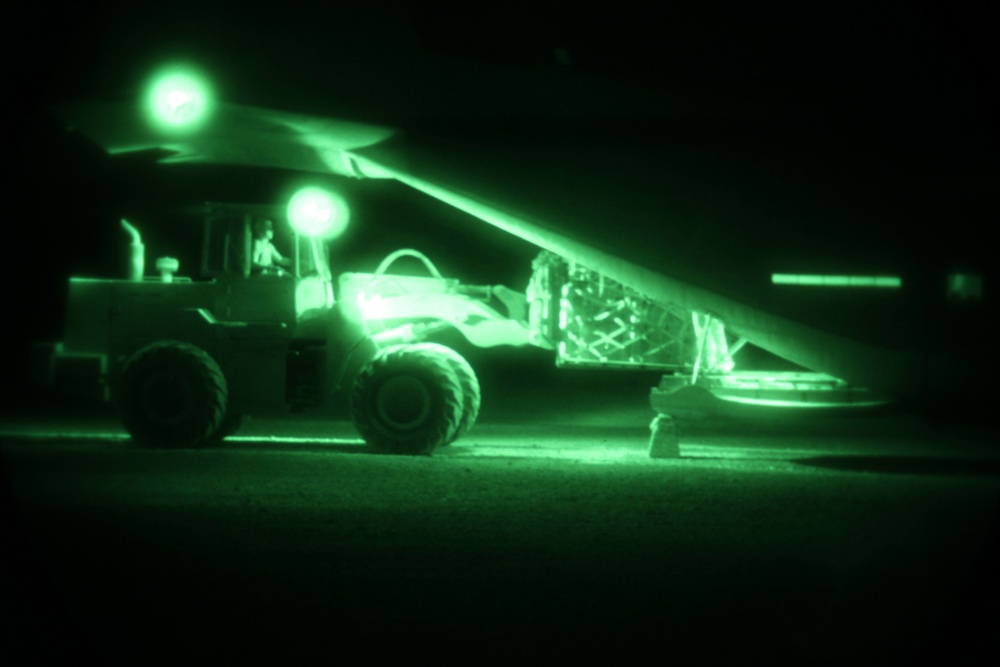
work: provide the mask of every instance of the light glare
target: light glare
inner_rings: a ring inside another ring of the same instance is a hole
[[[161,131],[167,132],[190,131],[199,128],[209,117],[213,105],[210,87],[205,79],[193,68],[183,65],[171,65],[160,70],[152,78],[146,94],[145,106],[148,120]]]
[[[349,210],[344,200],[336,194],[319,187],[304,187],[297,191],[290,200],[288,206],[288,217],[296,231],[307,236],[333,238],[340,236],[346,228]]]

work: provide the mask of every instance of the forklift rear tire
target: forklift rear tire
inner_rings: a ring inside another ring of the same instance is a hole
[[[199,447],[211,442],[221,426],[226,412],[228,389],[224,375],[216,362],[204,351],[193,345],[176,341],[162,341],[147,346],[137,351],[124,365],[116,395],[124,426],[136,442],[157,447]]]
[[[219,442],[229,437],[234,435],[241,429],[249,417],[242,413],[231,413],[226,414],[217,430],[213,436],[214,441]]]
[[[450,357],[434,344],[399,345],[385,350],[357,375],[351,393],[351,415],[358,431],[367,443],[378,450],[396,454],[427,455],[454,439],[462,420],[463,410],[462,390]]]

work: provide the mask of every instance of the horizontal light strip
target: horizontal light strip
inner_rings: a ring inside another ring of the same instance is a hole
[[[0,432],[0,438],[13,438],[36,441],[61,440],[86,440],[127,441],[131,439],[128,433],[96,430],[90,431],[49,431],[33,430],[25,428]],[[277,436],[247,436],[236,434],[226,439],[225,443],[238,443],[242,442],[267,443],[318,444],[345,445],[353,445],[364,446],[364,441],[359,438],[309,437]]]
[[[726,396],[715,394],[719,399],[735,403],[775,407],[794,408],[851,408],[870,407],[886,405],[892,402],[887,400],[847,401],[839,401],[835,402],[829,401],[794,401],[774,399],[763,399],[746,397]]]
[[[808,286],[835,287],[900,288],[902,282],[899,276],[861,276],[827,275],[789,274],[772,274],[771,279],[773,284]]]

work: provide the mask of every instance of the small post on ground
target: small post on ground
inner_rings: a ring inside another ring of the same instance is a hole
[[[650,439],[649,454],[650,458],[680,458],[679,435],[677,426],[673,417],[665,414],[658,414],[652,421],[650,425],[651,435]]]

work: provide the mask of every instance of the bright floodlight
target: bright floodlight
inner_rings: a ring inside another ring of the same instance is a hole
[[[212,97],[210,87],[204,78],[193,68],[183,65],[172,65],[159,70],[154,76],[146,92],[145,109],[150,122],[162,131],[174,132],[195,130],[203,124],[212,111]]]
[[[302,234],[315,237],[320,236],[331,238],[340,236],[346,228],[349,210],[346,203],[340,196],[319,187],[304,187],[293,195],[288,205],[288,218],[295,229]]]

